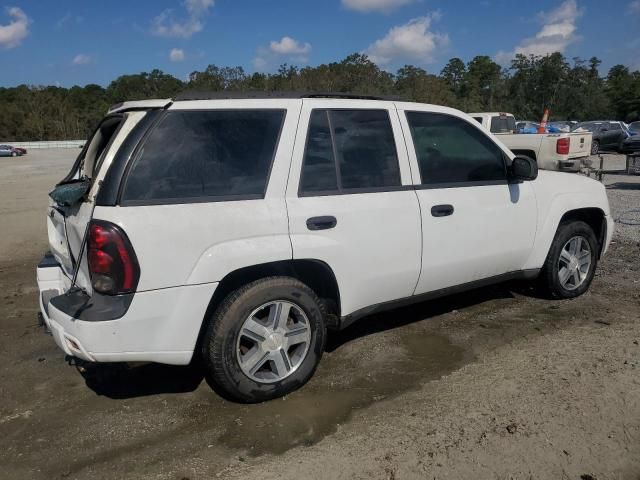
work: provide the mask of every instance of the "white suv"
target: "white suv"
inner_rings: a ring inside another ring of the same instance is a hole
[[[69,355],[90,362],[148,361],[182,365],[201,359],[211,384],[227,397],[246,402],[264,401],[294,391],[311,377],[323,353],[327,329],[340,329],[371,313],[510,278],[537,279],[556,298],[574,297],[586,291],[612,236],[613,224],[604,187],[590,178],[566,173],[538,171],[531,159],[515,157],[504,145],[466,114],[446,107],[343,95],[314,95],[273,98],[222,98],[205,94],[187,94],[172,100],[132,102],[113,107],[87,143],[69,175],[54,189],[47,219],[51,251],[37,267],[42,315],[58,346]]]

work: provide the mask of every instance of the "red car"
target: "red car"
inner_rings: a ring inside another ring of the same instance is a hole
[[[9,145],[0,145],[0,156],[21,156],[26,154],[27,150],[23,148],[19,147],[13,147]]]

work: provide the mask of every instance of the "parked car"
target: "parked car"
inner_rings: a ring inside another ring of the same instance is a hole
[[[627,154],[633,153],[640,152],[640,134],[631,135],[623,141],[620,148],[620,152]]]
[[[0,157],[12,156],[14,157],[23,155],[27,151],[22,149],[13,147],[9,145],[0,145]]]
[[[535,160],[540,169],[564,171],[579,171],[582,166],[591,164],[588,158],[591,147],[591,134],[587,132],[567,133],[526,133],[526,128],[523,132],[514,132],[516,123],[512,114],[501,112],[481,112],[469,114],[487,130],[496,135],[515,155],[525,155]]]
[[[585,176],[538,170],[531,158],[515,156],[502,142],[463,112],[440,106],[347,96],[218,99],[216,94],[188,94],[148,103],[144,108],[124,102],[104,118],[63,182],[53,190],[47,220],[51,252],[37,267],[40,309],[57,345],[68,355],[85,362],[156,362],[183,365],[200,358],[211,384],[227,397],[244,402],[258,402],[282,396],[304,385],[313,374],[325,348],[327,329],[342,329],[369,314],[509,279],[536,279],[556,299],[581,296],[590,286],[599,258],[606,252],[614,230],[604,185]]]
[[[591,154],[594,155],[602,151],[611,151],[618,152],[622,151],[622,142],[631,135],[629,131],[624,123],[619,121],[591,121],[577,124],[571,132],[588,131],[593,133],[593,140],[591,146]]]

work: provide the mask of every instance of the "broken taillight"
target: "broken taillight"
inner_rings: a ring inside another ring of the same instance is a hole
[[[91,220],[87,244],[87,255],[92,286],[95,291],[103,294],[114,295],[134,292],[137,286],[140,273],[138,261],[129,239],[121,228],[110,222],[99,220]]]

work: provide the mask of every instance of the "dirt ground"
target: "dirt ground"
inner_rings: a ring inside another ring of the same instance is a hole
[[[37,299],[34,266],[46,248],[45,211],[47,191],[71,166],[75,150],[32,152],[25,158],[0,159],[0,460],[0,479],[116,478],[183,479],[217,478],[412,479],[640,479],[640,227],[626,226],[620,228],[588,294],[570,301],[551,301],[539,298],[527,284],[505,284],[367,318],[341,333],[333,333],[318,372],[305,388],[281,400],[251,406],[229,403],[212,392],[196,368],[153,365],[108,367],[81,376],[37,325]],[[640,178],[610,173],[605,178],[616,218],[627,208],[640,208]],[[607,156],[606,168],[620,169],[621,157]]]

